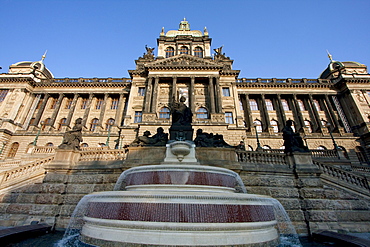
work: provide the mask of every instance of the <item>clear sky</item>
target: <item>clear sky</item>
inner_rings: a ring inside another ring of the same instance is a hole
[[[0,73],[7,73],[9,65],[22,61],[38,61],[47,49],[48,51],[45,63],[56,78],[73,77],[129,77],[127,70],[136,68],[134,60],[145,53],[145,45],[156,48],[156,41],[163,26],[165,31],[178,29],[179,22],[186,16],[192,30],[203,30],[206,25],[212,41],[212,49],[224,45],[223,52],[235,61],[233,68],[241,70],[240,77],[253,78],[317,78],[329,63],[326,52],[327,48],[336,61],[356,61],[370,66],[370,0],[262,0],[258,1],[240,0],[139,0],[135,1],[113,0],[31,0],[0,0]]]

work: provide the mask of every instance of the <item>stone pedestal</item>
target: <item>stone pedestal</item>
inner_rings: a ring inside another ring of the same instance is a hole
[[[179,140],[183,141],[187,140],[192,141],[193,135],[193,129],[191,125],[172,125],[169,130],[170,134],[170,140]]]
[[[66,172],[77,164],[79,160],[80,155],[79,151],[69,150],[57,149],[55,155],[55,159],[47,166],[45,168],[46,171],[49,172],[51,171],[57,173],[66,173]]]

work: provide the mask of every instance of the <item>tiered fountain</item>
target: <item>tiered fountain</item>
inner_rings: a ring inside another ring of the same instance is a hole
[[[276,200],[256,195],[247,194],[244,186],[238,174],[230,170],[217,167],[199,165],[195,157],[194,143],[188,141],[175,141],[167,145],[166,157],[162,164],[135,167],[123,172],[116,184],[114,191],[94,193],[84,197],[77,207],[74,221],[71,222],[69,234],[79,232],[81,242],[96,246],[275,246],[279,245],[280,234],[292,234],[294,230],[287,220],[285,211]]]

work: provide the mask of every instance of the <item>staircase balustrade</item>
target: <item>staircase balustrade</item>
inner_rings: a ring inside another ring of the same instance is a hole
[[[287,160],[286,159],[286,155],[282,153],[271,153],[265,152],[245,151],[236,151],[238,162],[253,163],[277,165],[283,165],[288,166]]]
[[[98,150],[94,150],[82,151],[80,153],[80,157],[79,161],[105,161],[120,160],[124,160],[126,157],[126,153],[124,149],[102,149]]]

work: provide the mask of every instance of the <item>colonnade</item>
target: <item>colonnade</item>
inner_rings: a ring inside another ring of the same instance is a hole
[[[169,78],[171,82],[171,100],[174,99],[178,100],[177,98],[177,94],[179,79],[180,77],[175,76],[167,77],[152,76],[148,78],[145,96],[145,102],[144,106],[143,113],[156,113],[157,109],[158,93],[160,83],[164,81],[168,82]],[[210,113],[221,113],[222,111],[221,91],[220,86],[219,77],[215,76],[216,77],[208,76],[208,87],[209,95],[206,97],[210,99],[207,103]],[[200,80],[204,81],[205,77],[189,76],[191,77],[181,77],[181,82],[186,84],[188,86],[189,98],[189,106],[194,114],[195,110],[195,89],[197,81]]]
[[[331,96],[327,94],[316,95],[310,94],[255,94],[239,93],[239,98],[242,102],[244,113],[245,125],[249,130],[253,126],[255,119],[253,119],[256,115],[252,109],[250,104],[251,100],[255,100],[257,103],[260,119],[264,133],[268,131],[271,127],[271,121],[273,118],[278,122],[279,132],[282,130],[287,120],[290,119],[294,121],[296,130],[299,130],[305,127],[307,127],[305,121],[310,121],[312,132],[326,132],[325,122],[330,122],[332,131],[337,131],[343,127],[342,124],[345,120],[337,118],[337,107],[330,98]],[[266,100],[271,100],[273,107],[273,112],[271,109],[267,109]]]
[[[39,125],[45,112],[47,105],[51,98],[56,99],[56,101],[53,106],[51,115],[45,116],[43,117],[50,118],[50,121],[45,126],[50,126],[55,128],[56,121],[61,109],[63,100],[67,98],[72,101],[71,102],[67,109],[68,109],[66,120],[63,125],[72,127],[73,123],[71,123],[72,119],[76,110],[78,99],[81,98],[84,106],[84,107],[79,108],[84,110],[82,115],[73,117],[76,118],[81,117],[85,126],[89,118],[89,115],[92,108],[92,102],[94,97],[101,99],[102,102],[98,110],[100,110],[99,117],[99,126],[102,126],[107,106],[107,99],[110,97],[118,100],[118,104],[115,110],[115,125],[122,126],[125,105],[128,97],[125,93],[74,93],[73,94],[67,93],[51,94],[53,93],[42,93],[40,94],[33,94],[32,96],[34,99],[31,107],[28,113],[24,124],[24,128],[28,128],[30,126],[37,126]],[[34,119],[31,124],[32,117]]]

